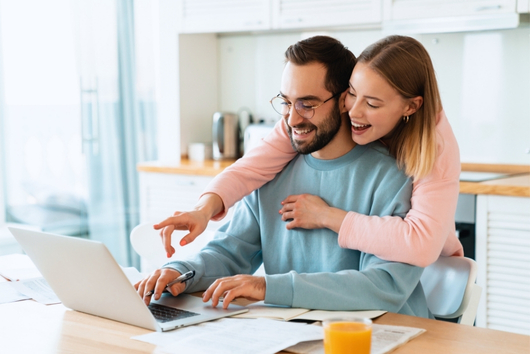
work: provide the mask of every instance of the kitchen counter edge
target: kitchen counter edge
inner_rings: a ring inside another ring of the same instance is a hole
[[[462,163],[462,171],[485,172],[509,173],[514,175],[509,177],[481,182],[460,182],[460,193],[471,194],[483,194],[526,197],[530,197],[530,165],[513,165],[491,164]],[[137,171],[142,172],[209,176],[215,176],[220,173],[227,167],[234,163],[236,160],[208,160],[200,162],[191,161],[187,159],[183,158],[179,163],[163,163],[158,161],[138,163],[137,167]]]

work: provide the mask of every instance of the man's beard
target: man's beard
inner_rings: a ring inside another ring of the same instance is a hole
[[[335,136],[341,127],[342,119],[337,101],[330,115],[324,120],[322,124],[318,127],[306,120],[304,124],[298,125],[295,127],[298,129],[302,129],[311,128],[315,130],[316,134],[312,141],[308,143],[294,140],[292,136],[292,128],[287,124],[288,133],[294,150],[301,154],[309,154],[324,148]]]

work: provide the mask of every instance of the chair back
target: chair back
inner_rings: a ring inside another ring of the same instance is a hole
[[[132,246],[136,253],[138,253],[142,259],[148,262],[149,268],[156,269],[161,267],[166,261],[166,253],[163,246],[159,232],[153,228],[153,223],[145,223],[138,225],[131,231],[130,240]]]
[[[425,268],[421,278],[421,283],[425,293],[427,300],[428,307],[435,317],[447,319],[462,318],[466,311],[470,311],[472,319],[466,316],[466,324],[473,324],[477,309],[481,288],[476,285],[475,282],[477,275],[477,265],[475,261],[469,258],[463,257],[440,257],[436,262]]]
[[[171,239],[171,244],[175,249],[175,253],[171,258],[167,258],[167,256],[159,231],[153,228],[154,222],[145,222],[135,227],[131,232],[130,237],[130,241],[135,252],[139,254],[142,260],[142,272],[155,270],[161,267],[168,262],[177,260],[181,260],[197,253],[213,238],[214,232],[207,230],[193,242],[183,247],[179,245],[180,240],[189,232],[186,230],[174,230]]]

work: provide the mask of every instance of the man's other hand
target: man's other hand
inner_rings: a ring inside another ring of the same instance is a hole
[[[266,282],[264,277],[248,275],[236,275],[236,276],[221,278],[216,280],[203,294],[203,301],[206,302],[211,299],[213,308],[218,305],[220,297],[224,297],[223,302],[223,308],[227,308],[230,302],[239,297],[245,298],[249,300],[257,301],[264,300],[266,291]]]

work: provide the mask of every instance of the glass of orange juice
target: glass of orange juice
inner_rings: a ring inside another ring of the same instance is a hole
[[[324,335],[324,344],[325,354],[370,354],[371,346],[372,322],[369,318],[332,318],[323,321]]]

